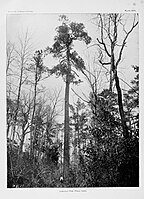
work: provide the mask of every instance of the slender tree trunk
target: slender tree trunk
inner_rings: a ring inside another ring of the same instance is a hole
[[[12,147],[14,143],[14,142],[16,127],[17,117],[19,108],[20,100],[21,90],[22,84],[23,70],[23,58],[22,60],[21,72],[20,77],[19,86],[18,93],[17,102],[17,106],[15,111],[14,122],[13,130],[12,141]]]
[[[113,83],[112,78],[113,77],[112,74],[112,70],[110,68],[110,82],[109,89],[112,93],[112,87]]]
[[[111,56],[111,60],[110,73],[110,80],[109,89],[112,93],[113,80],[113,66],[114,64],[112,58],[112,54]]]
[[[7,124],[7,137],[8,139],[9,135],[10,124]]]
[[[80,132],[79,127],[79,118],[78,107],[77,110],[77,131],[78,135],[77,139],[78,151],[78,164],[80,161],[79,162],[80,159],[80,135],[78,134],[80,134],[79,130]]]
[[[109,89],[112,93],[113,79],[113,73],[115,66],[115,61],[114,52],[115,44],[114,46],[114,41],[112,42],[111,40],[111,56],[110,60],[111,64],[110,69],[110,85]]]
[[[23,131],[20,143],[19,152],[19,154],[20,156],[23,150],[23,148],[25,137],[25,133]]]
[[[76,135],[76,131],[75,129],[74,136],[74,147],[73,145],[74,149],[74,163],[76,166],[77,162],[77,148]]]
[[[126,120],[123,108],[122,97],[122,92],[120,87],[119,80],[117,73],[117,71],[115,71],[114,77],[115,79],[117,92],[118,94],[118,102],[120,115],[121,119],[123,132],[123,136],[127,139],[129,136],[128,128],[126,124]]]
[[[36,126],[35,125],[37,124],[34,124],[34,130],[33,127],[33,123],[35,115],[36,103],[37,88],[37,82],[38,84],[37,79],[37,64],[36,67],[35,78],[34,93],[34,104],[32,116],[31,120],[31,124],[30,139],[30,157],[32,160],[34,153],[34,145],[33,145],[35,138],[35,130]]]
[[[23,152],[24,139],[25,140],[25,133],[24,132],[22,132],[22,136],[21,136],[20,145],[19,144],[18,159],[17,159],[17,165],[19,165],[22,156],[22,152]],[[24,130],[23,130],[24,131]]]
[[[64,129],[64,168],[63,166],[64,171],[63,174],[64,172],[64,177],[66,178],[68,177],[69,169],[69,164],[70,160],[69,155],[69,95],[70,79],[70,72],[71,72],[69,56],[70,52],[69,49],[69,45],[67,48],[67,64],[68,70],[66,75],[66,79],[65,96],[65,108]]]
[[[38,153],[37,157],[39,164],[41,161],[41,156],[40,158],[41,153],[41,149],[43,141],[43,131],[42,133],[42,137],[38,136]]]
[[[69,164],[69,160],[70,162],[69,157],[69,85],[70,87],[69,78],[69,74],[67,74],[66,81],[65,96],[65,113],[64,128],[64,177],[67,177],[68,176]]]

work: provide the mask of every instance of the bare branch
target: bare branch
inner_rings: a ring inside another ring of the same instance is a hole
[[[121,78],[119,76],[119,79],[127,85],[137,94],[139,94],[136,90],[125,81]]]
[[[124,39],[123,40],[122,45],[120,50],[118,59],[116,63],[116,69],[118,65],[121,60],[122,55],[124,47],[125,47],[126,41],[128,37],[133,30],[138,24],[138,20],[135,24],[135,17],[134,20],[133,24],[131,28],[127,33]]]
[[[110,58],[111,56],[107,49],[106,44],[102,41],[100,41],[97,37],[97,41],[100,42],[98,43],[104,46],[105,51]]]
[[[84,101],[84,102],[88,103],[90,102],[84,99],[79,95],[71,88],[71,89],[78,97]]]
[[[100,25],[101,33],[101,41],[97,38],[98,43],[102,45],[103,45],[103,46],[105,50],[105,51],[109,57],[111,57],[110,53],[108,51],[105,43],[104,42],[104,36],[103,31],[104,29],[103,22],[101,14],[99,14],[100,18],[100,22],[101,26]]]
[[[15,59],[14,54],[13,56],[14,48],[14,43],[13,45],[10,41],[9,43],[8,41],[6,49],[7,59],[7,63],[6,74],[8,71],[10,66]]]
[[[51,119],[54,113],[59,100],[60,95],[62,90],[62,88],[61,88],[58,93],[59,94],[55,95],[55,99],[53,107],[51,114]]]
[[[91,88],[93,92],[94,88],[91,80],[91,75],[89,78],[88,75],[82,70],[80,71],[84,74],[88,81],[91,87]],[[87,73],[88,71],[90,75],[91,73],[91,72],[87,70]],[[93,74],[94,78],[96,77],[94,76]]]
[[[103,62],[100,60],[99,59],[100,64],[104,65],[102,66],[106,65],[110,65],[112,63],[110,62]]]

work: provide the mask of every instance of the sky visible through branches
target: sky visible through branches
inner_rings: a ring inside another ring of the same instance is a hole
[[[59,16],[61,14],[55,14],[17,14],[7,15],[7,42],[9,41],[17,46],[19,37],[23,37],[27,31],[31,38],[33,53],[37,50],[40,49],[44,50],[47,46],[51,46],[53,44],[53,40],[56,33],[56,26],[60,25]],[[106,77],[106,70],[102,68],[102,70],[98,67],[96,39],[98,36],[98,32],[95,20],[96,14],[66,14],[70,21],[78,22],[82,22],[89,34],[92,38],[92,42],[87,46],[80,42],[74,42],[74,48],[79,54],[85,62],[86,68],[91,70],[91,72],[99,73],[100,69],[101,70],[101,74],[99,78],[99,91],[105,87],[106,89],[108,80]],[[139,53],[138,44],[139,46],[138,37],[138,28],[136,28],[129,37],[127,41],[126,47],[124,50],[122,61],[120,62],[119,69],[119,77],[122,79],[121,84],[122,88],[128,90],[128,85],[123,82],[127,82],[129,85],[135,74],[135,73],[131,66],[134,65],[139,65],[138,60],[138,51]],[[61,94],[64,98],[64,86],[62,78],[55,78],[55,75],[45,79],[42,83],[49,91],[62,88],[62,92]],[[85,99],[86,99],[89,94],[89,86],[85,78],[82,74],[78,73],[79,76],[82,81],[79,85],[71,85],[71,88],[80,96]],[[44,61],[44,63],[47,67],[52,68],[58,60],[53,59],[52,56],[48,56]],[[126,22],[128,28],[132,24],[133,14],[125,14]],[[74,92],[70,91],[70,103],[77,102],[77,97]]]
[[[6,23],[7,27],[6,34],[6,76],[7,80],[6,84],[7,122],[7,186],[8,188],[31,187],[139,187],[139,24],[139,17],[137,13],[92,13],[80,14],[68,13],[44,14],[24,13],[22,14],[8,14]]]

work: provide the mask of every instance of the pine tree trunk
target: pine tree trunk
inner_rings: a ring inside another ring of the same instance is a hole
[[[80,159],[80,135],[78,134],[80,134],[79,130],[80,132],[79,127],[79,118],[78,107],[77,110],[77,135],[78,135],[77,139],[78,153],[78,164],[80,161],[79,162]]]
[[[71,72],[69,56],[70,54],[69,46],[67,46],[67,64],[68,70],[66,75],[66,79],[65,96],[65,113],[63,114],[65,114],[64,118],[65,116],[64,123],[64,165],[63,170],[64,168],[63,174],[64,172],[64,177],[66,178],[68,177],[69,169],[69,164],[70,160],[69,155],[69,95],[70,79],[70,72]]]
[[[69,164],[69,85],[70,87],[69,78],[69,73],[66,78],[66,82],[65,95],[65,113],[64,128],[64,177],[67,177],[68,176]]]

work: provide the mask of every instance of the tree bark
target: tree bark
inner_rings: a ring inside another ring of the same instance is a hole
[[[120,87],[119,80],[117,73],[117,71],[115,71],[114,78],[115,78],[116,86],[118,97],[118,101],[119,111],[121,119],[122,124],[123,134],[124,138],[126,138],[126,140],[129,136],[128,128],[126,124],[126,120],[123,108],[122,97],[122,92]]]
[[[22,57],[21,71],[19,85],[18,91],[17,104],[15,112],[14,121],[13,131],[12,140],[12,145],[13,147],[15,137],[16,125],[17,121],[17,117],[19,109],[20,101],[21,90],[22,84],[23,72],[23,68],[24,66],[23,61],[24,61]]]
[[[64,177],[67,177],[69,168],[69,160],[70,162],[69,157],[69,85],[70,87],[69,78],[69,74],[67,74],[66,81],[65,96],[65,113],[64,128]]]
[[[34,93],[34,104],[32,116],[31,121],[31,125],[30,140],[30,158],[32,159],[33,158],[34,150],[34,146],[33,145],[35,137],[35,123],[34,125],[34,129],[31,127],[33,127],[33,123],[35,115],[36,103],[37,88],[37,82],[38,84],[37,79],[37,64],[36,66],[35,78]]]
[[[74,153],[73,151],[74,157],[74,163],[76,166],[77,162],[77,145],[76,134],[76,130],[75,128],[74,137],[74,143],[73,148],[74,146]]]
[[[22,132],[21,140],[20,140],[19,150],[18,150],[18,159],[17,159],[17,165],[19,165],[20,164],[21,158],[22,157],[22,152],[23,152],[24,139],[25,140],[25,133],[24,132]],[[24,130],[23,130],[24,131]]]
[[[22,131],[22,135],[19,148],[19,154],[20,156],[23,150],[23,148],[25,137],[25,133],[23,132]]]
[[[67,46],[67,68],[68,70],[66,75],[66,79],[65,96],[65,114],[64,118],[65,116],[64,123],[64,165],[63,170],[64,168],[63,174],[64,172],[64,177],[66,178],[68,177],[69,169],[69,164],[70,160],[69,155],[69,95],[70,79],[70,72],[71,72],[69,56],[70,54],[69,46]]]
[[[79,117],[78,106],[77,109],[77,136],[78,134],[77,139],[78,153],[78,163],[80,163],[80,136],[79,123]]]

